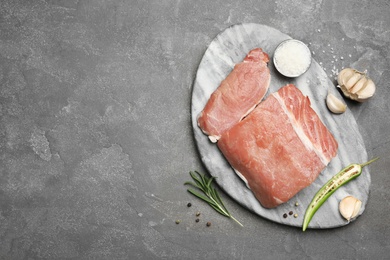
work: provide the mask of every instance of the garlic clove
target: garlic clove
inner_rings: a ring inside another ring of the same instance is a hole
[[[347,196],[340,201],[339,206],[339,211],[342,216],[348,221],[349,221],[357,216],[361,208],[362,204],[362,202],[358,199],[352,196]]]
[[[351,68],[344,68],[339,74],[337,80],[338,86],[343,92],[344,96],[356,101],[361,102],[365,101],[374,95],[376,88],[374,82],[367,76],[367,72],[361,72]]]
[[[368,82],[368,79],[365,77],[361,77],[356,83],[349,91],[354,94],[363,89]]]
[[[354,70],[350,68],[346,68],[342,70],[339,74],[337,79],[338,83],[340,86],[345,85],[346,81],[354,74]]]
[[[340,114],[346,111],[347,105],[331,93],[328,93],[327,97],[326,98],[326,103],[329,110],[334,113],[339,114]]]
[[[354,74],[347,80],[345,84],[344,84],[347,89],[349,90],[361,79],[362,75],[360,73],[356,73]]]
[[[363,101],[373,96],[376,90],[376,87],[374,83],[371,79],[368,79],[366,84],[365,87],[357,92],[359,101],[359,100]]]

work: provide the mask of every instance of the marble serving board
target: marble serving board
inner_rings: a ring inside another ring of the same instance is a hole
[[[222,32],[211,42],[200,63],[193,86],[191,110],[192,123],[196,143],[203,163],[211,175],[217,177],[216,181],[219,186],[237,202],[262,217],[278,223],[293,226],[301,227],[305,211],[312,198],[322,185],[340,170],[351,163],[362,163],[367,161],[367,154],[363,140],[353,115],[349,110],[340,115],[333,114],[327,109],[325,101],[328,90],[341,98],[334,85],[318,63],[313,58],[311,66],[305,74],[295,79],[287,78],[279,74],[272,63],[273,53],[279,43],[291,37],[273,28],[263,25],[251,23],[231,26]],[[313,109],[317,112],[322,121],[332,132],[339,144],[338,154],[314,182],[308,187],[301,191],[289,201],[273,209],[266,209],[260,204],[242,180],[237,176],[215,144],[211,143],[207,136],[203,134],[197,124],[196,118],[203,109],[211,94],[219,85],[222,80],[230,73],[236,63],[241,62],[248,52],[255,47],[261,47],[270,57],[269,68],[271,72],[271,82],[268,94],[276,91],[287,83],[294,83],[311,101]],[[361,176],[337,190],[317,212],[310,223],[309,228],[331,228],[343,226],[350,223],[341,217],[338,210],[338,203],[345,196],[352,195],[362,200],[362,206],[359,215],[363,213],[368,199],[371,180],[368,167],[365,167]],[[286,219],[282,215],[290,211],[297,213],[298,218],[289,215]],[[294,205],[298,202],[298,206]]]

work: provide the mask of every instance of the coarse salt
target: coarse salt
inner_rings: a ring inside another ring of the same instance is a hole
[[[290,77],[297,77],[303,74],[309,67],[311,63],[311,54],[309,49],[303,42],[296,40],[288,40],[281,43],[276,49],[274,53],[274,62],[275,66],[279,72],[285,76]]]

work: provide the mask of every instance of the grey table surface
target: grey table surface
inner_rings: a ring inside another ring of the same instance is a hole
[[[0,255],[1,259],[387,259],[390,248],[390,190],[390,134],[389,75],[390,27],[390,5],[387,0],[375,1],[305,1],[301,0],[255,1],[130,1],[38,0],[24,1],[2,0],[0,6]],[[195,170],[207,173],[199,158],[191,125],[190,102],[193,83],[199,63],[209,44],[216,35],[231,25],[241,23],[258,23],[268,25],[308,44],[316,60],[333,80],[343,66],[366,70],[377,85],[377,93],[371,100],[362,104],[346,101],[358,123],[369,157],[378,156],[382,158],[370,167],[371,177],[370,197],[364,213],[356,221],[342,228],[306,231],[272,222],[256,215],[242,207],[217,187],[230,212],[243,223],[243,227],[219,215],[206,204],[187,193],[183,183],[189,180],[188,171]],[[195,221],[198,210],[200,222]]]

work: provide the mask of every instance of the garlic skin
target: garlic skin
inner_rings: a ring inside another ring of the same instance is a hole
[[[363,102],[373,96],[376,90],[375,84],[368,76],[367,78],[366,72],[361,72],[351,68],[345,68],[339,73],[337,78],[338,86],[342,91],[345,96],[351,99],[359,102]]]
[[[347,105],[344,103],[334,95],[332,93],[328,93],[327,97],[326,98],[326,103],[329,110],[334,113],[339,114],[340,114],[346,111]]]
[[[340,201],[339,206],[339,211],[342,216],[348,221],[349,221],[357,216],[360,210],[362,203],[360,200],[352,196],[347,196]]]

